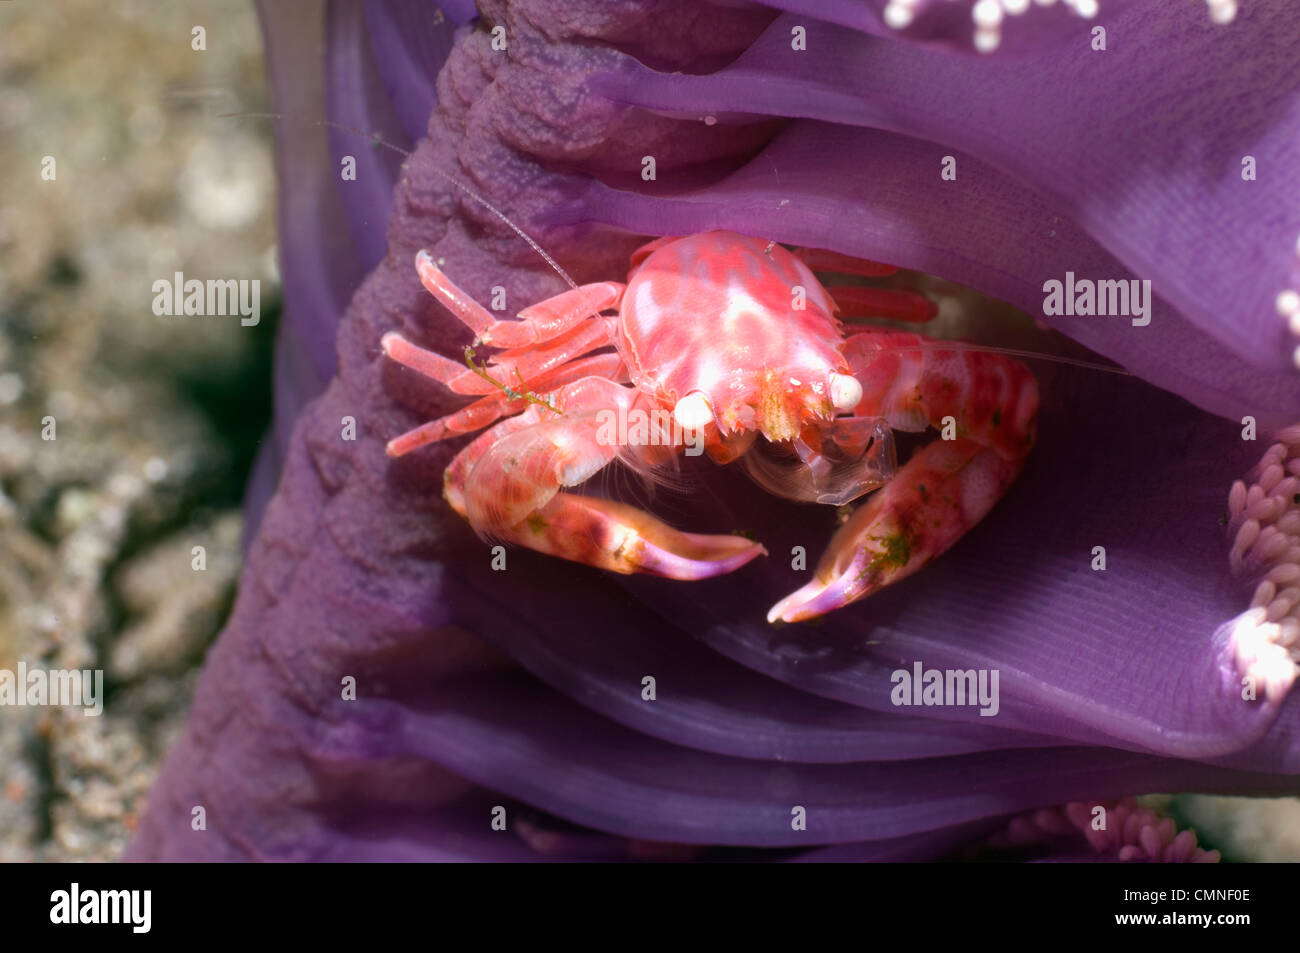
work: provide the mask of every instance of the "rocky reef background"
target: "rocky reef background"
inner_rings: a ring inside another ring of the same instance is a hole
[[[184,720],[195,675],[230,606],[239,569],[243,486],[270,414],[270,352],[277,296],[271,131],[266,120],[221,118],[220,113],[265,110],[265,86],[257,19],[245,0],[176,4],[145,0],[58,0],[0,5],[0,168],[5,198],[0,207],[0,668],[13,670],[19,660],[52,668],[103,668],[107,701],[100,718],[61,708],[0,708],[0,861],[113,860],[123,848],[165,748]],[[257,326],[242,327],[238,317],[155,316],[151,283],[178,271],[189,277],[260,279],[262,315]],[[192,49],[194,26],[204,26],[206,50]],[[41,439],[46,416],[55,418],[55,440]],[[53,181],[41,178],[46,155],[55,159]],[[193,569],[195,546],[204,546],[204,570]]]

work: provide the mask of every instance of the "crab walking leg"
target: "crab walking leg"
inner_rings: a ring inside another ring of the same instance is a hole
[[[518,312],[519,321],[498,321],[481,334],[482,343],[505,348],[516,348],[550,340],[557,337],[574,327],[586,318],[608,309],[616,309],[620,305],[625,285],[613,282],[603,282],[580,286],[528,307]]]
[[[648,409],[650,402],[645,395],[605,379],[589,377],[564,386],[552,395],[559,413],[536,406],[485,431],[455,458],[444,476],[444,497],[481,534],[512,542],[542,553],[625,574],[644,573],[684,580],[705,578],[733,571],[765,551],[761,545],[739,536],[693,534],[678,531],[649,514],[624,504],[560,491],[589,480],[619,454],[619,444],[606,439],[601,411],[622,412]]]
[[[503,387],[518,387],[520,378],[528,380],[551,371],[567,362],[611,343],[610,323],[601,317],[577,325],[558,338],[534,346],[502,352],[493,356],[481,370],[493,377],[492,381],[487,380],[476,370],[412,343],[398,332],[389,331],[381,339],[381,347],[386,356],[405,367],[441,383],[453,392],[469,395],[479,395],[499,390]]]
[[[824,249],[800,247],[792,253],[814,271],[826,271],[870,277],[881,277],[890,276],[901,271],[898,266],[855,257]]]
[[[498,347],[520,347],[552,339],[569,330],[585,318],[604,310],[618,307],[625,285],[615,282],[593,283],[565,291],[519,312],[519,320],[500,320],[452,282],[438,267],[427,250],[422,250],[416,254],[416,269],[423,286],[474,332],[478,341]]]
[[[431,443],[479,430],[502,417],[519,413],[527,408],[529,402],[522,398],[512,400],[506,393],[496,392],[476,401],[453,413],[421,425],[390,440],[386,449],[389,456],[396,458]],[[576,359],[529,383],[530,395],[542,400],[538,395],[584,377],[603,377],[619,382],[627,381],[627,373],[620,355],[611,353]]]
[[[925,323],[935,318],[938,312],[936,303],[924,295],[903,289],[887,289],[858,286],[834,285],[824,285],[825,289],[832,297],[839,309],[839,316],[846,319],[871,317],[918,323]]]
[[[823,287],[836,304],[840,318],[876,317],[918,323],[928,322],[937,315],[937,305],[926,296],[909,290],[868,287],[857,285],[830,284],[823,282]],[[794,251],[795,256],[814,271],[873,277],[891,276],[901,271],[898,267],[823,249],[799,248]]]
[[[907,333],[877,332],[850,337],[843,352],[865,393],[854,415],[886,418],[894,428],[919,431],[930,425],[952,432],[956,439],[939,439],[920,449],[835,535],[809,583],[776,604],[768,614],[769,621],[795,622],[810,619],[865,597],[908,575],[948,549],[992,508],[1019,474],[1034,440],[1038,396],[1036,380],[1024,365],[1005,356],[942,346],[942,342]]]

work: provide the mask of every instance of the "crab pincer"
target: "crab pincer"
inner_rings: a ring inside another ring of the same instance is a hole
[[[1021,471],[1034,440],[1038,393],[1036,380],[1020,362],[995,354],[929,345],[920,335],[884,332],[852,336],[844,350],[857,377],[864,382],[864,399],[857,412],[879,414],[897,429],[920,431],[932,425],[952,434],[924,446],[835,533],[810,582],[771,607],[767,621],[796,622],[814,618],[861,599],[912,574],[952,546],[995,506]]]
[[[619,456],[620,446],[602,438],[602,410],[620,406],[624,415],[637,412],[645,396],[601,378],[589,377],[559,388],[545,405],[536,405],[486,431],[453,459],[444,476],[444,495],[455,510],[483,533],[542,553],[625,574],[642,573],[684,580],[700,579],[731,572],[766,551],[760,544],[741,536],[695,534],[677,530],[644,511],[620,502],[561,491],[584,483]]]

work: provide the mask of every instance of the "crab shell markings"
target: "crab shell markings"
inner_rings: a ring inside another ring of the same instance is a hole
[[[835,299],[809,267],[878,276],[889,267],[815,249],[793,253],[774,243],[723,231],[654,240],[633,254],[628,283],[598,282],[570,289],[520,311],[517,320],[499,320],[451,282],[425,251],[415,261],[423,286],[474,332],[477,343],[502,349],[482,365],[453,361],[390,332],[380,342],[387,357],[475,400],[460,410],[390,440],[388,454],[398,457],[432,442],[482,430],[447,466],[443,495],[477,531],[545,553],[618,572],[696,579],[732,572],[766,550],[744,536],[687,534],[627,504],[569,492],[616,459],[662,464],[682,447],[656,430],[655,447],[621,447],[601,438],[601,414],[651,415],[669,408],[681,430],[705,434],[705,450],[719,464],[740,459],[763,488],[790,499],[842,505],[879,488],[836,533],[808,584],[775,604],[767,619],[791,622],[818,617],[904,578],[946,550],[989,511],[1018,475],[1033,444],[1038,395],[1035,377],[1016,359],[902,332],[870,329],[844,336]],[[835,294],[879,313],[925,320],[934,313],[909,292],[851,288]],[[938,428],[951,417],[953,436],[926,444],[895,472],[890,431]]]

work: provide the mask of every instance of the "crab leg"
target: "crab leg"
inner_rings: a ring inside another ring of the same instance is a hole
[[[836,533],[809,583],[776,604],[767,620],[793,622],[813,618],[863,598],[907,576],[947,550],[994,506],[1019,474],[1033,442],[1037,399],[1037,382],[1023,364],[1000,355],[950,348],[916,334],[868,333],[849,338],[844,353],[865,394],[854,415],[886,418],[895,429],[922,430],[931,425],[943,429],[945,417],[956,432],[954,440],[937,440],[922,448]]]
[[[883,277],[895,274],[900,270],[897,266],[856,257],[824,249],[801,247],[792,253],[814,271],[827,271],[871,277]]]
[[[919,293],[902,289],[839,285],[824,285],[825,289],[836,303],[842,318],[871,317],[918,323],[931,321],[938,313],[937,306],[933,300]]]
[[[381,346],[386,356],[398,363],[443,384],[456,393],[475,395],[499,391],[503,387],[518,387],[521,379],[528,380],[547,373],[575,358],[612,343],[607,320],[597,318],[572,328],[562,336],[535,346],[503,352],[494,356],[480,371],[489,373],[493,380],[486,380],[479,371],[410,342],[398,332],[388,332],[381,339]]]
[[[873,317],[919,323],[929,322],[937,315],[937,307],[933,301],[924,295],[903,289],[879,288],[854,285],[830,284],[823,282],[823,288],[835,302],[841,317]],[[854,257],[823,249],[800,248],[795,250],[794,255],[815,271],[874,277],[892,276],[901,270],[896,266]]]
[[[445,472],[444,497],[479,533],[513,542],[536,551],[620,573],[644,573],[685,580],[705,578],[732,571],[765,551],[762,546],[741,536],[691,534],[678,531],[649,514],[621,503],[562,492],[591,478],[619,455],[620,446],[604,437],[600,411],[627,412],[650,409],[647,396],[606,379],[589,377],[567,384],[551,395],[559,413],[535,405],[487,430],[460,453]]]
[[[389,441],[386,452],[392,457],[399,457],[431,443],[479,430],[504,416],[518,413],[526,408],[528,401],[522,397],[513,400],[503,392],[496,392],[472,403],[458,411],[415,428]],[[620,355],[612,353],[596,355],[571,361],[528,383],[530,395],[535,396],[584,377],[602,377],[621,382],[626,380],[626,370]]]
[[[474,332],[479,342],[495,346],[513,348],[550,340],[573,328],[585,318],[604,310],[617,307],[626,286],[616,282],[602,282],[585,285],[566,291],[520,311],[516,321],[498,319],[452,282],[438,267],[427,250],[421,250],[416,257],[416,269],[423,286]]]

